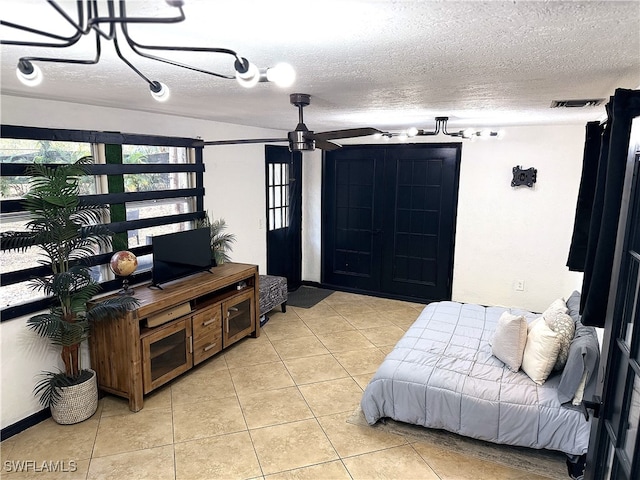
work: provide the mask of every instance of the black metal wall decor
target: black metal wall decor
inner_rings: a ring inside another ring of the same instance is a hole
[[[534,183],[536,183],[537,177],[537,169],[533,168],[523,169],[520,165],[512,168],[513,174],[513,178],[511,182],[511,186],[513,187],[526,185],[528,187],[533,187]]]

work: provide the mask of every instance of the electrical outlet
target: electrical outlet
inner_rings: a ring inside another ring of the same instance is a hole
[[[524,291],[525,289],[525,284],[524,280],[517,280],[515,283],[515,290],[518,291]]]

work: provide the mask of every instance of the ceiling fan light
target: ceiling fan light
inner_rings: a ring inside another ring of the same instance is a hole
[[[476,136],[476,131],[472,128],[467,128],[461,132],[463,138],[472,138]]]
[[[168,87],[162,82],[155,81],[150,84],[150,91],[152,96],[155,100],[160,102],[164,102],[168,100],[170,96],[170,91]]]
[[[16,72],[17,77],[20,81],[22,83],[27,86],[32,87],[38,86],[43,80],[43,76],[40,68],[29,61],[25,60],[20,60],[17,67]]]
[[[236,71],[236,80],[242,87],[247,88],[252,88],[259,82],[260,78],[260,73],[257,67],[253,64],[247,60],[243,58],[242,63],[237,60],[234,64]]]
[[[268,68],[266,72],[267,80],[274,83],[280,87],[285,88],[290,87],[295,82],[296,76],[296,72],[290,64],[282,62],[275,65],[274,67]]]

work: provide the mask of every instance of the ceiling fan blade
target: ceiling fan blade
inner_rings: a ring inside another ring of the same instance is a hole
[[[204,144],[206,146],[231,145],[240,144],[246,144],[267,143],[286,142],[290,141],[286,138],[267,138],[263,139],[243,139],[229,140],[209,141],[205,141]]]
[[[341,148],[341,145],[322,139],[317,139],[316,137],[315,142],[315,147],[326,151],[330,151],[335,150]]]
[[[365,128],[360,128],[346,129],[324,132],[312,133],[307,137],[313,139],[317,141],[320,140],[330,140],[337,139],[358,137],[372,135],[378,133],[384,133],[376,128],[367,127]]]

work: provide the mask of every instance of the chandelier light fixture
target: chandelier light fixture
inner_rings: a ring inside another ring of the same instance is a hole
[[[387,132],[380,134],[383,138],[389,139],[393,137],[397,137],[401,140],[407,140],[408,138],[420,136],[434,136],[442,134],[454,137],[459,137],[472,140],[476,138],[484,139],[493,138],[501,139],[504,135],[504,130],[495,131],[490,129],[481,129],[467,128],[459,131],[449,132],[447,128],[447,123],[450,117],[435,117],[435,129],[430,131],[414,127],[410,128],[404,132],[395,133]]]
[[[126,10],[126,0],[106,0],[107,16],[100,16],[98,9],[98,0],[76,0],[77,20],[75,20],[53,0],[46,0],[60,16],[76,30],[71,36],[63,36],[53,33],[6,21],[0,19],[0,25],[35,35],[39,41],[7,40],[1,39],[0,44],[30,47],[61,48],[72,47],[84,37],[95,36],[95,57],[91,59],[75,59],[44,57],[23,57],[19,59],[16,73],[19,80],[27,86],[34,87],[42,83],[43,73],[35,62],[46,62],[91,65],[99,63],[101,53],[101,39],[112,41],[117,55],[122,61],[148,84],[152,97],[159,101],[166,101],[169,97],[169,88],[163,83],[149,78],[131,63],[123,54],[120,47],[122,37],[133,52],[140,56],[182,68],[224,79],[236,79],[241,86],[250,88],[261,82],[272,82],[282,87],[289,87],[295,81],[295,71],[289,64],[281,63],[271,68],[259,69],[245,58],[238,55],[235,51],[224,48],[147,45],[136,42],[131,37],[128,30],[128,24],[164,24],[177,23],[186,19],[183,9],[184,0],[166,0],[167,4],[178,9],[179,15],[172,17],[159,18],[149,17],[128,17]],[[234,75],[215,72],[154,55],[150,52],[197,52],[230,55],[233,59]]]

